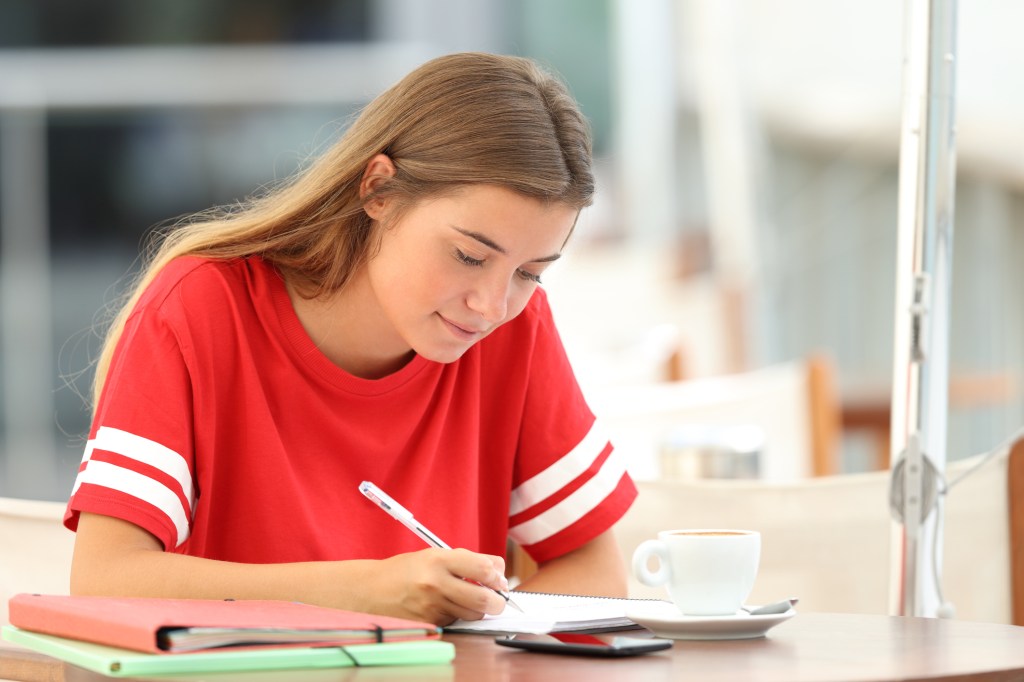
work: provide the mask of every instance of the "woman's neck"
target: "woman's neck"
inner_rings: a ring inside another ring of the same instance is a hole
[[[379,379],[398,371],[416,355],[396,333],[382,314],[363,271],[357,271],[346,285],[338,291],[316,298],[305,298],[294,283],[286,277],[286,286],[292,305],[301,324],[313,343],[331,362],[352,375],[366,379]]]

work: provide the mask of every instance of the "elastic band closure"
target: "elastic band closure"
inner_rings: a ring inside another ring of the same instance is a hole
[[[353,667],[361,667],[361,665],[357,659],[343,646],[340,646],[336,648],[345,655],[352,663]]]

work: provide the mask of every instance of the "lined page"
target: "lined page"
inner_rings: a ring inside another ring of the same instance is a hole
[[[587,632],[635,628],[637,624],[625,617],[625,611],[632,601],[627,599],[521,592],[511,592],[512,600],[522,608],[523,612],[507,606],[501,615],[485,615],[483,619],[475,621],[458,620],[445,629],[451,632],[475,632],[493,634],[516,633]]]

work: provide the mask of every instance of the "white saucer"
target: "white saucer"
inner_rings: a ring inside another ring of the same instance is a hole
[[[796,615],[796,611],[792,607],[784,613],[752,616],[743,611],[731,616],[682,616],[671,602],[663,601],[642,601],[630,605],[625,614],[628,618],[652,631],[659,637],[684,640],[717,640],[744,639],[764,637],[768,630]]]

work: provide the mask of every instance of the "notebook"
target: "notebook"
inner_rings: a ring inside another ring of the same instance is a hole
[[[11,626],[3,626],[0,635],[3,639],[78,666],[110,676],[139,676],[161,674],[183,674],[240,671],[379,666],[440,665],[449,663],[454,659],[455,649],[451,643],[438,640],[422,640],[375,644],[356,644],[344,646],[292,647],[278,648],[232,648],[195,653],[167,654],[146,653],[27,631]]]
[[[230,600],[127,598],[18,594],[9,600],[9,620],[12,625],[24,630],[149,653],[166,654],[226,647],[341,645],[431,639],[439,639],[440,631],[434,624],[291,602],[267,600]]]
[[[513,601],[522,608],[523,613],[507,606],[501,615],[486,615],[483,619],[475,621],[458,620],[445,628],[447,632],[460,633],[499,634],[516,633],[589,633],[641,628],[638,624],[626,617],[626,609],[639,600],[572,595],[525,592],[512,592]]]

